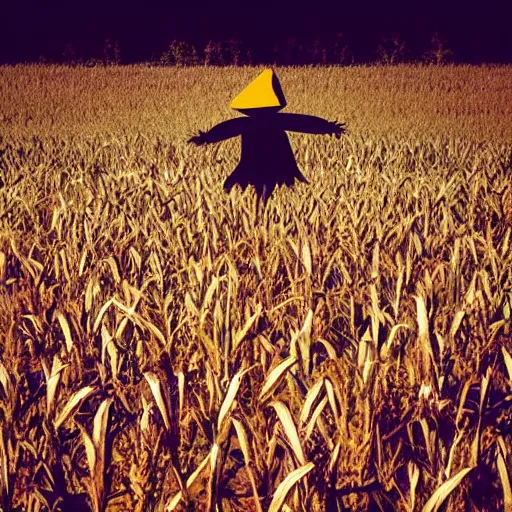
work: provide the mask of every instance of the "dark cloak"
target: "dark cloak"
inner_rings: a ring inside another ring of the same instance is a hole
[[[343,125],[314,116],[300,114],[259,112],[253,111],[249,117],[239,117],[221,123],[191,140],[197,144],[214,143],[241,135],[241,157],[237,166],[224,182],[224,189],[227,193],[237,184],[244,189],[250,185],[254,186],[258,195],[264,195],[268,197],[278,185],[292,186],[296,179],[302,182],[308,183],[297,164],[286,131],[314,134],[334,134],[339,137],[343,131]]]

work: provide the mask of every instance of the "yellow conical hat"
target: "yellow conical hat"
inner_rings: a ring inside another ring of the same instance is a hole
[[[273,107],[277,107],[282,108],[286,106],[286,101],[277,76],[272,69],[266,69],[261,73],[246,87],[235,97],[230,106],[231,108],[239,110],[254,109]]]

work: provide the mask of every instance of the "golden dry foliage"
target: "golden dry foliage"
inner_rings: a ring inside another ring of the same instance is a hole
[[[342,140],[291,134],[298,161],[312,184],[276,192],[265,208],[251,190],[224,195],[221,182],[238,161],[238,141],[201,149],[185,145],[186,137],[231,115],[226,106],[257,69],[155,69],[140,67],[85,69],[20,66],[0,69],[0,496],[2,510],[156,510],[294,511],[377,510],[499,510],[511,505],[512,407],[512,200],[512,68],[504,67],[287,68],[278,71],[291,110],[348,122],[350,132]]]

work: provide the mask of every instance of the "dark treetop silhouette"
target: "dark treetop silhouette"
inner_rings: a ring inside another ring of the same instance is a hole
[[[272,69],[267,69],[249,84],[231,103],[231,107],[248,116],[237,118],[222,122],[206,132],[199,131],[198,135],[190,138],[188,142],[200,145],[218,142],[241,135],[241,155],[240,162],[224,184],[224,191],[229,192],[236,183],[244,189],[251,184],[255,187],[257,195],[267,199],[278,185],[293,186],[295,179],[308,183],[297,165],[286,131],[290,131],[314,134],[329,134],[340,138],[345,131],[344,124],[328,121],[318,117],[300,114],[280,113],[277,112],[287,104],[277,77]]]

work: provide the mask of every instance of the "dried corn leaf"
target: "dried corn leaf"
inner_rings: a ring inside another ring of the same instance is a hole
[[[314,468],[314,464],[310,462],[291,472],[281,483],[278,487],[270,504],[268,512],[278,512],[281,510],[285,500],[292,487],[308,473]]]
[[[155,399],[158,409],[159,409],[163,419],[165,427],[168,431],[170,428],[170,422],[166,404],[162,393],[160,380],[154,372],[148,371],[144,372],[144,376],[150,386],[153,396]]]
[[[300,441],[297,430],[289,409],[282,401],[275,401],[270,404],[275,410],[281,423],[295,455],[300,464],[306,464],[306,460]]]
[[[187,491],[192,486],[199,475],[210,461],[211,453],[210,451],[207,456],[190,476],[187,480],[186,485]],[[180,491],[167,503],[165,508],[166,512],[171,512],[177,507],[181,500],[183,496],[182,490]]]
[[[510,380],[512,384],[512,357],[509,353],[503,345],[501,349],[507,371],[509,380]]]
[[[82,402],[94,392],[95,392],[96,388],[91,386],[87,386],[73,394],[66,404],[63,409],[54,422],[55,429],[58,429],[68,418],[81,404]]]
[[[254,324],[257,319],[261,314],[262,308],[261,304],[258,304],[256,311],[246,322],[242,329],[238,331],[234,338],[233,345],[233,351],[237,348],[240,343],[245,337]]]
[[[276,388],[280,379],[288,369],[294,365],[297,361],[297,357],[291,356],[284,360],[275,368],[270,373],[265,380],[259,395],[259,400],[262,401],[272,390]]]
[[[301,412],[299,420],[299,427],[301,427],[308,418],[312,407],[320,392],[323,386],[324,382],[324,377],[320,377],[315,383],[309,391],[306,396]]]
[[[465,468],[449,479],[440,486],[433,494],[429,499],[423,508],[421,512],[437,512],[441,506],[448,497],[464,478],[473,468]]]

